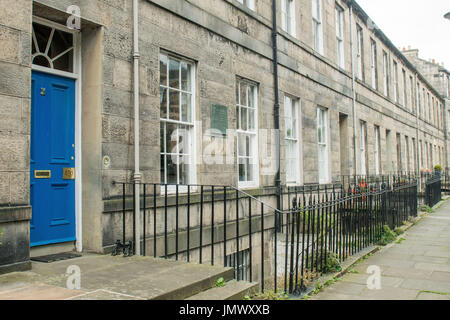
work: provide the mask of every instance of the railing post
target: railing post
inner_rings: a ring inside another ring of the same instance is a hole
[[[261,204],[261,290],[264,294],[264,283],[265,279],[264,274],[264,250],[264,230],[265,232],[264,225],[264,206],[262,202]]]
[[[215,189],[213,185],[211,188],[211,201],[212,199],[211,206],[211,265],[214,265],[214,222],[215,216],[214,218],[215,212],[214,213],[215,207]]]
[[[223,188],[224,196],[224,201],[223,205],[224,209],[223,213],[224,227],[223,236],[224,240],[223,249],[223,259],[224,267],[227,267],[226,257],[227,257],[227,212],[227,188],[225,187]]]
[[[146,184],[143,184],[143,256],[147,255],[146,254]]]

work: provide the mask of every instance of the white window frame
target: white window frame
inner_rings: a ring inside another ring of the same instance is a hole
[[[357,25],[357,78],[363,81],[363,30],[361,26]]]
[[[414,104],[414,83],[413,78],[411,75],[409,78],[409,93],[410,99],[409,97],[410,107],[412,112],[415,113],[416,111],[417,106],[414,106],[415,102]]]
[[[238,184],[239,188],[253,188],[259,186],[259,173],[258,140],[258,105],[259,89],[257,84],[249,80],[238,77],[236,81],[236,92],[237,132],[237,143],[236,147],[237,161],[237,168]],[[251,176],[254,178],[251,180],[245,180],[241,181],[240,176],[240,163],[245,160],[249,160],[248,167],[245,167],[246,170],[252,168]],[[248,155],[240,155],[240,149],[243,137],[249,141],[249,149]],[[241,101],[241,85],[243,84],[247,85],[246,96],[246,101]],[[241,115],[245,110],[247,123],[242,127],[242,120]],[[249,92],[252,92],[254,105],[252,108],[249,104]],[[251,112],[253,112],[253,129],[250,128]]]
[[[408,105],[408,97],[407,90],[408,92],[407,83],[407,79],[406,70],[402,68],[403,84],[403,100],[402,102],[405,108],[410,109]]]
[[[423,111],[421,98],[420,89],[420,84],[418,83],[417,82],[416,95],[417,111],[420,118],[422,118],[422,115]]]
[[[282,16],[282,29],[294,37],[296,36],[296,28],[295,7],[295,1],[293,0],[282,0],[281,12]]]
[[[397,146],[396,144],[397,150],[397,172],[399,172],[403,171],[402,151],[401,133],[397,133],[396,138]]]
[[[337,4],[335,8],[336,30],[337,52],[337,62],[340,67],[344,69],[345,67],[345,60],[344,39],[344,9],[338,5]]]
[[[312,13],[313,35],[313,47],[315,51],[322,55],[323,55],[323,32],[322,9],[322,0],[312,0]]]
[[[408,173],[411,169],[410,154],[410,145],[409,137],[407,136],[405,136],[405,148],[406,166],[406,170]]]
[[[367,138],[367,126],[365,121],[360,121],[360,173],[363,177],[367,175],[367,150],[366,146]]]
[[[318,169],[319,183],[322,184],[330,183],[330,178],[329,143],[328,113],[328,109],[317,107],[317,113],[318,147]],[[321,136],[324,140],[319,140]],[[325,157],[321,160],[321,155]],[[321,119],[323,119],[323,123],[321,123]],[[319,131],[322,133],[319,135]]]
[[[395,103],[397,103],[399,102],[399,98],[398,81],[398,65],[396,61],[394,59],[393,62],[393,66],[392,71],[393,81],[394,99]]]
[[[254,11],[255,9],[255,0],[236,0],[239,2],[250,9]]]
[[[380,133],[380,128],[379,126],[375,126],[374,131],[374,146],[375,174],[378,175],[381,173],[380,162],[380,152],[381,148]]]
[[[422,169],[424,164],[423,157],[423,144],[422,140],[419,140],[418,149],[419,158],[418,156],[419,165],[419,169]]]
[[[167,125],[174,125],[181,128],[173,132],[171,139],[176,141],[181,137],[186,141],[183,145],[183,152],[180,153],[180,144],[176,142],[176,152],[167,149],[168,145],[164,144],[164,150],[160,150],[160,164],[161,162],[161,157],[164,156],[164,177],[160,179],[162,184],[168,184],[167,189],[168,193],[174,193],[177,185],[181,185],[180,170],[181,163],[174,163],[177,167],[177,180],[174,186],[168,182],[167,171],[168,157],[183,157],[187,162],[189,171],[187,175],[188,183],[184,183],[178,192],[187,192],[186,184],[196,184],[196,159],[195,128],[196,92],[195,88],[196,70],[196,66],[193,61],[182,58],[170,53],[161,51],[160,54],[160,62],[164,56],[167,60],[167,80],[166,85],[160,84],[160,96],[163,90],[167,90],[167,108],[166,112],[167,118],[160,118],[160,126],[164,123],[164,136],[167,136]],[[175,88],[169,87],[169,61],[172,60],[180,63],[180,80],[179,89]],[[179,120],[169,119],[170,99],[170,92],[178,92],[180,96],[179,99]],[[190,76],[191,86],[190,91],[181,89],[181,68],[182,64],[190,65],[191,69]],[[191,109],[188,115],[191,119],[183,122],[182,115],[182,98],[183,94],[190,96]],[[165,186],[161,185],[161,192],[165,193]],[[180,127],[186,127],[185,131]],[[167,138],[163,138],[162,141],[166,141]],[[176,132],[175,140],[173,136]],[[185,148],[189,148],[186,152]]]
[[[432,113],[431,122],[431,123],[436,126],[436,110],[434,97],[432,95],[431,100],[431,107],[430,109]]]
[[[286,179],[286,185],[292,186],[301,184],[301,168],[300,149],[301,133],[300,114],[301,116],[299,99],[286,95],[284,99],[285,129],[285,157]]]
[[[386,52],[384,50],[383,53],[383,92],[385,96],[388,96],[389,94],[389,69],[388,56]]]
[[[377,65],[376,48],[376,44],[375,40],[371,39],[371,78],[372,82],[371,84],[372,88],[376,90],[377,88],[377,73],[376,75],[377,69]]]

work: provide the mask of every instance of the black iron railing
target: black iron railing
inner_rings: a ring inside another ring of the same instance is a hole
[[[442,180],[441,174],[436,174],[432,176],[431,176],[426,180],[425,185],[425,204],[430,207],[432,207],[438,203],[442,198],[442,183],[441,178]]]
[[[330,261],[342,262],[349,256],[377,242],[381,236],[385,225],[395,228],[417,213],[417,178],[395,177],[391,179],[371,180],[371,184],[360,178],[353,183],[341,183],[329,186],[282,187],[282,210],[276,209],[276,195],[274,191],[247,192],[228,186],[141,184],[140,220],[141,224],[141,254],[156,257],[230,267],[234,267],[237,280],[259,281],[261,290],[283,291],[287,293],[299,293],[307,286],[308,279],[330,270]],[[117,241],[112,254],[135,253],[135,228],[134,183],[117,183],[123,193],[118,201],[123,205],[113,214],[110,230]]]
[[[450,170],[446,169],[443,173],[442,171],[441,182],[441,188],[442,192],[449,193],[450,191]]]

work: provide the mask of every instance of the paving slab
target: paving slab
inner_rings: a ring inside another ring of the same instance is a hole
[[[0,300],[64,300],[85,293],[84,291],[78,290],[71,290],[64,288],[42,284],[34,284],[10,290],[6,290],[0,293]]]
[[[421,290],[415,290],[386,286],[382,286],[381,290],[370,290],[366,288],[359,296],[368,300],[414,300],[417,296]]]
[[[402,288],[409,289],[414,289],[430,291],[441,292],[450,294],[450,283],[448,282],[430,280],[410,279],[405,279],[401,285]]]
[[[448,272],[434,271],[429,279],[439,281],[450,282],[450,272]]]
[[[420,292],[416,299],[417,300],[450,300],[450,296],[446,295],[439,294],[427,292]]]

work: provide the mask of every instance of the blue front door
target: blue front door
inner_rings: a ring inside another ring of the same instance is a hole
[[[32,217],[30,229],[31,246],[36,246],[75,240],[75,179],[74,175],[75,161],[75,80],[39,72],[32,72],[31,130],[30,171]]]

